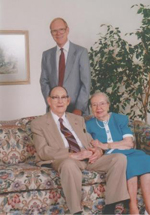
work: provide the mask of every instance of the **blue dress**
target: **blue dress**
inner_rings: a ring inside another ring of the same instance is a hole
[[[132,132],[128,126],[128,117],[125,115],[113,113],[112,112],[108,123],[100,121],[95,118],[92,118],[86,122],[86,124],[87,132],[90,133],[93,138],[93,139],[97,139],[103,143],[119,141],[123,140],[124,137],[129,136],[133,136]],[[127,180],[135,176],[139,176],[148,173],[150,173],[150,156],[141,150],[132,149],[122,150],[116,149],[112,150],[110,149],[105,152],[106,154],[115,153],[121,153],[127,156],[127,170],[126,174],[127,176]]]

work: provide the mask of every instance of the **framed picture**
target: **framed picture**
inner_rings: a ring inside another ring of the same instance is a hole
[[[29,38],[28,31],[15,30],[11,31],[7,30],[0,30],[0,85],[10,85],[29,84],[30,82],[29,59]]]

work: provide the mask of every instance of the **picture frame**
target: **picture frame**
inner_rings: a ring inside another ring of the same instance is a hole
[[[29,56],[29,36],[28,31],[16,30],[0,30],[0,85],[14,85],[29,84],[30,82],[30,75]]]

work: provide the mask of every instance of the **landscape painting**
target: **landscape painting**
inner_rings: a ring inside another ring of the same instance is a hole
[[[29,84],[30,80],[29,63],[29,38],[28,31],[15,31],[1,30],[0,33],[0,85],[19,84]]]

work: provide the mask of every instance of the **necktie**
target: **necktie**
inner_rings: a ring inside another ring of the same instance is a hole
[[[62,133],[63,133],[68,142],[69,146],[69,152],[77,152],[81,151],[79,145],[78,145],[76,140],[75,138],[69,129],[66,128],[63,124],[63,119],[61,118],[59,118],[60,124],[60,129]]]
[[[59,59],[59,79],[58,84],[59,86],[63,86],[64,75],[65,71],[65,56],[63,50],[63,48],[59,49],[61,50],[60,58]]]

